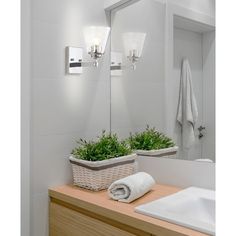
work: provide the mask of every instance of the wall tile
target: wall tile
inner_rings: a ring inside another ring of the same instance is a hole
[[[48,204],[49,200],[47,192],[42,194],[38,194],[33,196],[32,199],[32,211],[33,213],[31,217],[32,222],[31,227],[31,232],[32,236],[44,236],[48,235],[49,232],[48,227],[49,224],[48,219]]]
[[[74,133],[82,130],[91,129],[105,129],[109,128],[109,111],[110,107],[109,98],[109,85],[104,82],[93,82],[78,78],[69,78],[67,79],[35,80],[33,82],[33,108],[34,132],[41,135],[52,134]]]
[[[157,183],[165,184],[182,187],[183,188],[193,186],[210,189],[215,189],[215,163],[205,163],[193,161],[182,160],[167,158],[163,158],[143,156],[139,156],[138,159],[139,171],[143,171],[148,173],[153,176]]]
[[[74,31],[77,24],[77,30],[80,26],[95,24],[104,24],[106,17],[103,13],[103,7],[100,0],[93,0],[91,3],[86,0],[60,0],[60,3],[56,0],[32,0],[32,17],[33,19],[56,24],[63,24],[70,23],[71,26],[74,26]]]

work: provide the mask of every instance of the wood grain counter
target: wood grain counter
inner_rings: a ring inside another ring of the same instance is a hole
[[[176,187],[164,185],[156,185],[151,191],[141,198],[129,204],[110,200],[106,191],[93,192],[69,185],[65,185],[58,187],[49,189],[50,203],[49,219],[50,223],[50,236],[135,236],[181,236],[185,235],[192,236],[207,236],[205,234],[180,226],[134,212],[134,208],[137,206],[177,192],[182,189]]]

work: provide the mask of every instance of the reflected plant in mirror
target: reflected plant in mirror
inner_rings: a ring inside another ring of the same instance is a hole
[[[129,137],[128,141],[130,145],[133,150],[156,150],[168,148],[176,146],[175,145],[175,144],[172,139],[171,139],[162,133],[157,131],[155,128],[156,127],[150,128],[147,124],[145,131],[139,133],[135,133],[135,134],[130,133],[130,137]]]

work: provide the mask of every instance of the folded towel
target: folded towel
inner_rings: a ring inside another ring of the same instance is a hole
[[[146,193],[151,190],[151,188],[155,185],[155,181],[152,176],[144,172],[139,172],[135,174],[124,178],[123,178],[112,183],[108,189],[108,193],[110,197],[114,200],[119,200],[117,201],[129,203],[142,196]]]

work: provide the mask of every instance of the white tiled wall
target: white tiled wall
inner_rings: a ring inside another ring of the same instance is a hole
[[[215,163],[195,162],[194,161],[182,160],[167,158],[162,158],[147,156],[139,156],[138,159],[139,170],[146,172],[153,176],[157,183],[165,184],[169,185],[178,186],[184,188],[192,186],[200,187],[210,189],[215,189]]]
[[[109,130],[110,114],[110,86],[109,65],[109,49],[103,59],[98,69],[92,68],[85,68],[83,74],[78,76],[71,76],[65,75],[65,46],[76,46],[85,48],[84,37],[82,33],[85,26],[90,25],[108,25],[107,18],[100,0],[86,1],[88,0],[32,0],[32,44],[31,48],[32,62],[32,79],[31,77],[32,91],[31,111],[32,119],[32,136],[31,177],[31,231],[30,236],[48,236],[48,198],[47,191],[49,187],[71,182],[72,177],[70,166],[67,159],[73,147],[76,145],[75,140],[81,137],[95,138],[103,129]],[[90,60],[85,51],[84,56],[85,60]]]

